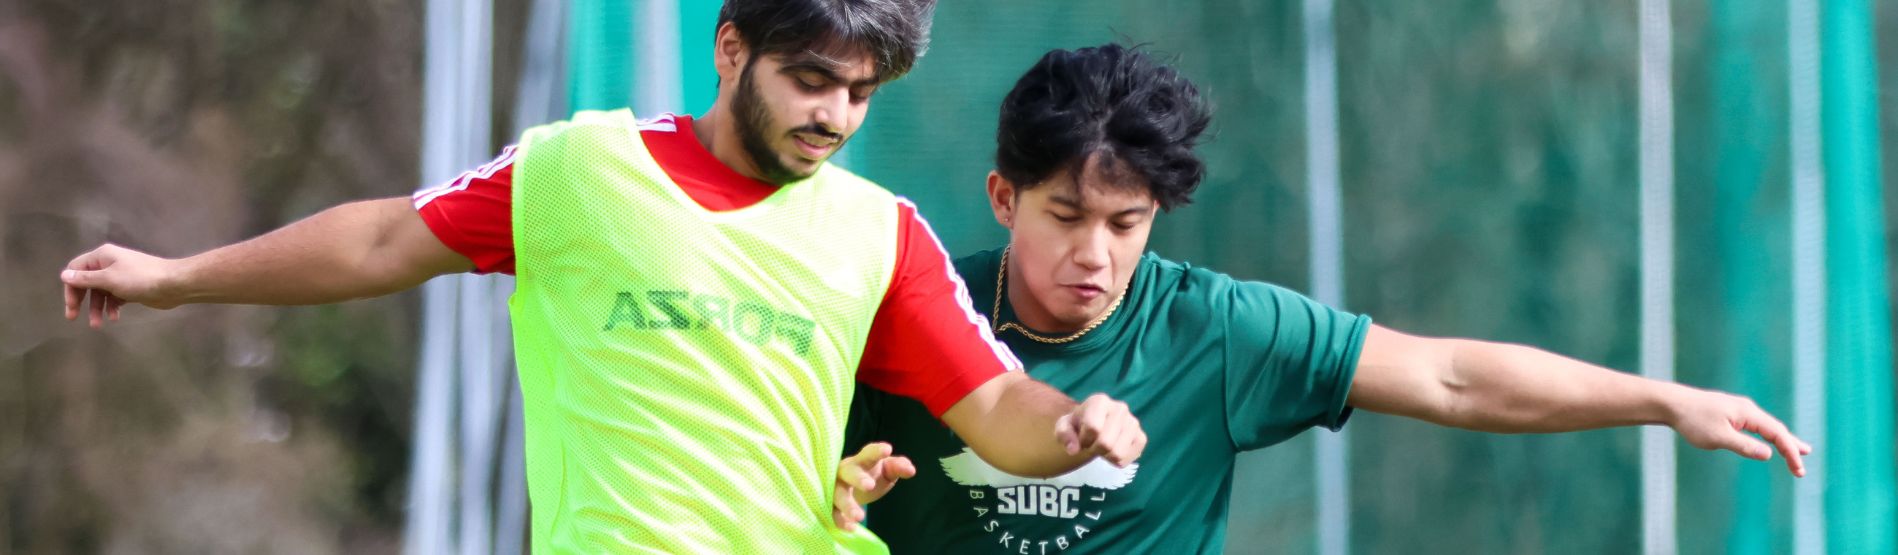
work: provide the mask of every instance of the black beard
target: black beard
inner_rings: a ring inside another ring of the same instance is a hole
[[[771,149],[764,136],[765,130],[771,127],[772,121],[762,102],[753,77],[753,68],[758,58],[754,57],[747,64],[741,74],[733,100],[734,124],[742,147],[763,181],[780,185],[810,177],[822,163],[806,173],[795,172],[783,164],[778,153]],[[827,131],[814,123],[795,129],[790,132],[837,138],[837,134]],[[833,144],[833,152],[843,147],[844,140]]]
[[[783,164],[777,152],[771,149],[764,137],[764,130],[770,127],[771,121],[760,98],[751,72],[758,58],[754,57],[742,72],[733,101],[736,131],[739,136],[742,147],[763,180],[770,183],[780,185],[810,176],[794,172]]]

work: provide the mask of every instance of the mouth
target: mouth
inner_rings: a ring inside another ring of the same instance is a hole
[[[1092,300],[1102,296],[1107,292],[1104,288],[1090,284],[1079,284],[1066,285],[1062,286],[1078,297],[1084,300]]]
[[[812,161],[823,160],[838,143],[834,138],[824,137],[806,133],[797,133],[792,136],[801,156]]]

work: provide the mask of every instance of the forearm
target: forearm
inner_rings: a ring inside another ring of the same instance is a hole
[[[1795,477],[1805,473],[1801,457],[1812,449],[1748,398],[1643,378],[1523,346],[1457,339],[1440,339],[1412,336],[1374,325],[1365,338],[1347,402],[1365,410],[1410,417],[1452,427],[1499,433],[1545,433],[1661,423],[1673,428],[1692,445],[1707,449],[1726,449],[1763,461],[1773,450],[1747,434],[1756,433],[1784,454]]]
[[[1649,424],[1668,424],[1672,420],[1671,401],[1690,389],[1682,385],[1652,380],[1590,364],[1526,346],[1466,340],[1450,340],[1450,369],[1443,373],[1446,396],[1439,418],[1425,418],[1445,425],[1481,431],[1508,433],[1546,433]]]
[[[388,253],[392,244],[402,241],[396,222],[402,217],[416,218],[404,197],[350,203],[334,207],[256,238],[174,261],[170,293],[182,302],[289,305],[321,304],[382,295],[412,287],[440,272],[405,262],[399,254]]]
[[[1057,421],[1078,406],[1075,401],[1061,392],[1019,372],[1012,372],[998,377],[984,387],[996,386],[1002,389],[992,402],[982,403],[978,394],[959,403],[944,414],[944,419],[979,456],[999,470],[1020,476],[1045,477],[1063,474],[1084,464],[1094,456],[1087,452],[1070,455],[1056,436]]]

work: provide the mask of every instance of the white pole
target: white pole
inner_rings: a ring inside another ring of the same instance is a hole
[[[454,319],[458,289],[452,279],[433,279],[424,286],[422,345],[419,366],[414,450],[411,463],[404,551],[412,555],[446,553],[452,548],[448,519],[450,512],[447,479],[452,437],[449,422],[454,354],[452,329],[429,323]],[[445,181],[455,174],[451,137],[458,108],[455,73],[459,46],[457,39],[459,2],[448,0],[428,0],[425,10],[425,48],[422,165],[421,176],[424,184]]]
[[[1825,182],[1822,153],[1819,32],[1819,6],[1815,0],[1790,0],[1788,6],[1789,71],[1792,229],[1793,427],[1816,448],[1814,456],[1806,459],[1807,476],[1794,482],[1794,554],[1814,555],[1826,552],[1823,463],[1825,420],[1824,382],[1826,373],[1825,332],[1826,296],[1824,186]]]
[[[514,362],[511,331],[506,302],[515,287],[511,277],[497,276],[491,292],[495,317],[490,332],[498,374],[495,379],[507,398],[500,407],[501,423],[493,530],[492,554],[521,554],[528,527],[528,504],[524,464],[524,428],[523,403]],[[532,0],[525,40],[525,55],[517,91],[513,130],[516,136],[530,127],[562,118],[566,115],[565,98],[565,61],[563,43],[567,6],[564,0]]]
[[[1305,48],[1305,112],[1310,223],[1311,285],[1315,300],[1333,307],[1343,307],[1341,203],[1339,161],[1334,8],[1332,0],[1305,0],[1303,4]],[[1350,551],[1350,496],[1348,478],[1348,445],[1344,432],[1318,433],[1314,452],[1317,498],[1318,545],[1321,555],[1344,555]]]
[[[416,440],[411,470],[410,503],[404,548],[410,554],[487,553],[490,547],[490,483],[495,434],[481,431],[499,429],[494,417],[498,394],[490,394],[494,365],[485,324],[491,307],[488,280],[471,276],[452,276],[432,280],[424,286],[424,325],[417,390]],[[489,133],[491,45],[491,5],[489,0],[429,0],[426,7],[422,177],[425,184],[442,183],[492,156]],[[479,341],[470,337],[471,330],[481,335]]]
[[[430,324],[454,326],[460,365],[455,387],[460,403],[460,457],[455,467],[459,481],[458,551],[467,555],[485,555],[491,552],[492,528],[491,511],[494,451],[499,427],[499,393],[492,384],[497,373],[489,328],[494,316],[492,277],[463,274],[455,277],[460,289],[460,319]],[[459,155],[465,162],[464,169],[493,156],[490,121],[492,48],[491,31],[492,8],[490,0],[464,0],[460,21],[461,63],[458,92],[464,97],[463,112],[457,115]]]
[[[1639,139],[1641,311],[1640,374],[1656,380],[1672,380],[1675,361],[1674,304],[1673,201],[1673,100],[1671,92],[1671,21],[1669,0],[1641,0],[1639,16]],[[1677,552],[1676,479],[1676,445],[1671,429],[1653,426],[1641,429],[1641,452],[1643,547],[1646,555],[1671,555]]]
[[[637,43],[632,105],[636,117],[645,119],[667,112],[686,110],[682,102],[682,83],[683,77],[680,60],[679,15],[678,0],[640,0],[636,10]]]

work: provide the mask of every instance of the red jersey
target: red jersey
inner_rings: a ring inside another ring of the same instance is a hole
[[[946,250],[910,201],[898,198],[897,261],[888,290],[874,318],[857,374],[858,381],[891,393],[920,400],[937,417],[977,387],[1003,372],[1022,368],[1013,354],[993,337],[987,319],[973,309],[966,285],[954,271]],[[513,273],[515,264],[511,204],[512,171],[517,149],[510,145],[493,160],[440,185],[421,189],[412,195],[414,206],[428,227],[446,246],[471,260],[479,273]],[[753,205],[774,193],[778,187],[740,174],[720,162],[697,140],[690,117],[667,114],[639,122],[640,138],[664,171],[693,200],[711,211],[729,211]]]

